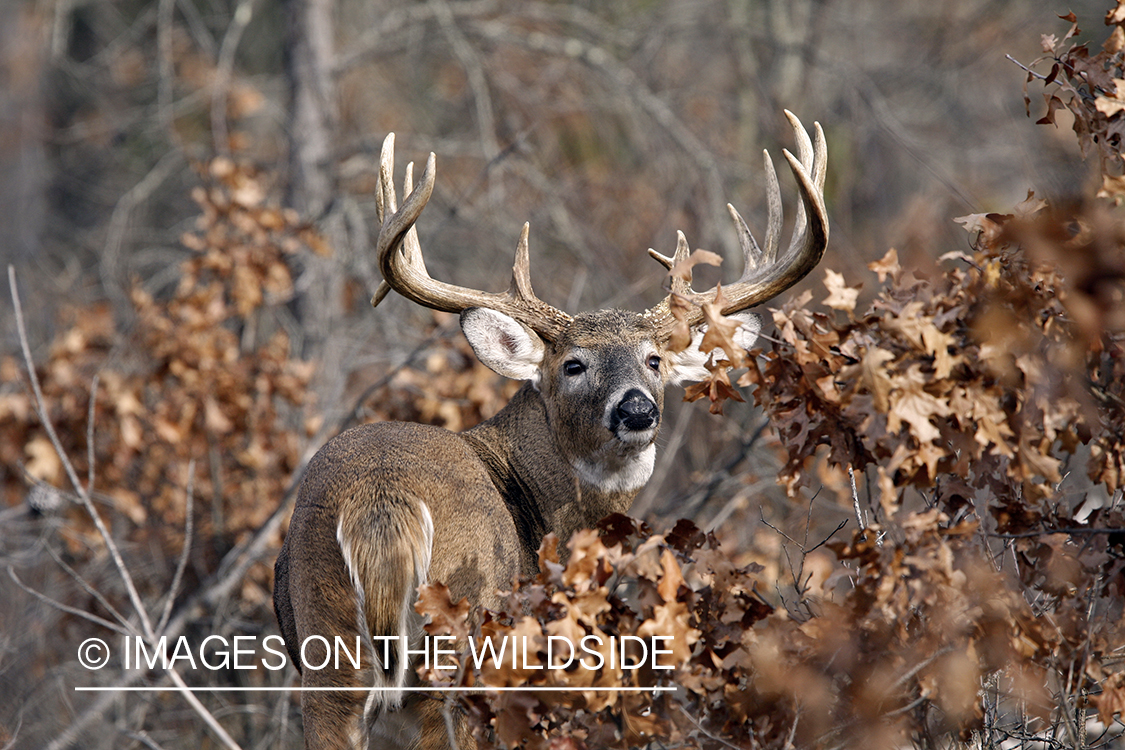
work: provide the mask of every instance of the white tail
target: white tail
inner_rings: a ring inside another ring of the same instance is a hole
[[[382,153],[378,258],[384,279],[373,305],[390,289],[429,308],[460,313],[462,329],[480,360],[499,374],[527,382],[494,418],[462,434],[417,424],[383,423],[350,429],[325,445],[309,465],[276,570],[275,607],[290,656],[300,668],[301,645],[314,636],[364,643],[362,665],[301,670],[303,687],[354,687],[358,690],[302,692],[306,748],[449,747],[439,702],[400,689],[418,681],[402,645],[419,635],[421,624],[413,609],[417,586],[429,579],[446,583],[454,598],[493,608],[518,573],[534,573],[540,540],[551,531],[564,541],[577,529],[592,526],[609,513],[624,512],[652,473],[666,385],[707,376],[697,334],[686,353],[667,350],[674,325],[672,295],[681,296],[698,305],[715,300],[715,291],[695,293],[687,280],[673,279],[669,297],[643,314],[609,309],[571,316],[538,300],[531,288],[526,224],[522,232],[509,291],[492,294],[435,281],[426,271],[414,225],[433,189],[435,169],[432,153],[416,188],[408,167],[403,205],[399,209],[393,186],[393,136],[388,136]],[[724,288],[724,313],[743,322],[736,343],[749,348],[759,332],[759,317],[744,311],[792,286],[819,262],[828,241],[828,223],[823,201],[826,150],[818,124],[814,142],[790,113],[799,157],[784,152],[798,183],[801,202],[790,248],[779,260],[781,202],[776,175],[767,157],[770,216],[764,249],[757,244],[737,212],[730,208],[741,240],[746,270],[736,283]],[[687,257],[688,246],[681,233],[675,257],[653,256],[667,267]],[[457,747],[474,745],[462,721],[454,721]],[[401,636],[398,649],[383,658],[382,637]],[[689,313],[688,323],[698,332],[704,317],[696,306]],[[308,650],[309,663],[320,664],[325,654]]]

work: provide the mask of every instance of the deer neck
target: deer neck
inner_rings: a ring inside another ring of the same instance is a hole
[[[497,487],[512,513],[525,547],[533,555],[530,562],[534,571],[534,555],[544,535],[554,532],[564,546],[576,529],[592,527],[606,515],[627,511],[636,495],[651,474],[654,447],[627,465],[617,465],[613,456],[597,456],[575,461],[568,460],[560,450],[548,422],[547,413],[538,391],[526,383],[497,415],[463,434],[487,467]]]

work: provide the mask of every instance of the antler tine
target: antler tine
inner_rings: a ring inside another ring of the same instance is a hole
[[[691,271],[689,268],[686,273],[678,276],[675,276],[671,279],[670,288],[672,294],[684,295],[691,293]],[[690,248],[684,232],[677,230],[677,247],[674,257],[674,262],[678,264],[682,263],[688,259],[690,254]]]
[[[823,133],[818,123],[813,123],[817,134],[817,145],[815,149],[812,141],[798,118],[789,109],[784,112],[793,129],[797,146],[798,159],[805,169],[813,172],[813,182],[817,187],[818,192],[823,193],[824,170],[823,165],[824,148]],[[806,226],[806,214],[803,200],[798,206],[794,228],[789,250],[791,252],[803,242],[803,237]],[[817,180],[816,171],[819,166],[820,176]]]
[[[531,288],[528,243],[529,226],[525,224],[517,247],[511,286],[505,293],[491,293],[453,285],[433,279],[427,271],[414,224],[431,196],[435,180],[435,155],[431,153],[417,185],[413,184],[412,164],[407,167],[404,183],[404,199],[401,207],[397,207],[397,200],[393,186],[394,138],[390,133],[384,141],[381,157],[377,209],[382,226],[376,243],[379,266],[384,278],[371,302],[376,306],[390,289],[419,304],[436,310],[458,313],[472,307],[489,308],[513,317],[548,341],[554,341],[572,321],[569,315],[537,299]]]
[[[752,234],[746,222],[733,205],[728,203],[727,208],[735,227],[744,260],[744,276],[756,269],[763,256],[762,251]]]
[[[691,272],[689,268],[685,278],[678,274],[671,276],[668,289],[669,293],[659,304],[647,311],[644,315],[662,325],[661,321],[671,320],[671,298],[675,296],[690,296],[694,294],[690,287]],[[677,230],[677,247],[674,255],[670,257],[664,255],[651,248],[648,249],[648,254],[659,263],[670,271],[682,262],[687,260],[690,254],[690,248],[683,232]]]
[[[764,171],[766,179],[768,215],[766,239],[766,247],[761,259],[764,264],[770,264],[776,261],[784,217],[783,204],[777,175],[772,159],[767,151],[763,150],[764,162]]]
[[[418,237],[416,225],[411,225],[403,239],[401,251],[406,258],[406,262],[425,270],[425,264]],[[403,196],[409,196],[413,190],[413,162],[409,162],[406,167],[404,179]],[[427,169],[431,166],[427,163]]]
[[[799,158],[783,149],[784,155],[797,181],[800,198],[792,240],[783,258],[777,259],[783,216],[780,193],[775,169],[767,152],[764,169],[767,184],[768,220],[765,248],[759,246],[742,217],[732,206],[728,206],[745,260],[744,270],[738,282],[722,288],[726,302],[722,312],[728,315],[767,301],[797,283],[819,262],[827,245],[829,232],[823,197],[827,152],[823,132],[818,123],[814,123],[815,141],[811,139],[801,123],[791,112],[785,111],[793,130]],[[657,324],[661,337],[670,336],[675,322],[671,314],[671,295],[680,294],[695,305],[688,313],[688,323],[693,326],[703,320],[699,306],[714,300],[717,290],[696,294],[685,281],[677,288],[678,279],[673,279],[671,294],[645,314]],[[667,266],[667,257],[650,250],[651,255]],[[677,251],[686,244],[680,232]]]
[[[516,298],[527,300],[537,300],[532,289],[530,277],[529,234],[529,222],[524,222],[514,258],[512,279],[509,289],[509,294]]]
[[[670,271],[674,264],[674,258],[666,256],[651,248],[646,252],[655,260],[662,265],[666,269]]]

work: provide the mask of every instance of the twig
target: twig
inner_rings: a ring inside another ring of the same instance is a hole
[[[9,565],[7,569],[9,575],[19,588],[43,602],[62,611],[79,617],[116,632],[124,636],[135,635],[135,632],[91,613],[65,604],[49,597],[23,583],[16,574],[14,568]]]
[[[953,645],[947,645],[936,651],[928,657],[920,662],[897,679],[890,687],[888,692],[894,691],[902,686],[919,672],[927,667],[939,658],[953,651]]]
[[[19,712],[15,729],[10,732],[10,741],[6,744],[0,750],[14,750],[22,725],[23,719],[23,709],[21,708]]]
[[[733,750],[742,750],[739,747],[728,742],[720,737],[709,732],[701,725],[697,719],[690,714],[682,704],[676,703],[676,706],[683,714],[696,728],[700,732],[705,736],[713,741]]]
[[[181,553],[161,616],[156,627],[156,634],[161,633],[167,624],[178,591],[185,571],[193,541],[193,521],[194,503],[193,499],[195,468],[195,462],[194,458],[189,461],[188,472],[188,479],[186,491],[184,540]]]
[[[140,743],[151,750],[166,750],[144,732],[136,732],[128,731],[123,733],[131,739]]]
[[[256,0],[240,0],[221,43],[211,95],[211,125],[215,150],[218,155],[229,155],[230,149],[227,124],[227,95],[232,74],[235,54],[244,32],[253,17]]]
[[[761,522],[769,528],[787,540],[800,548],[801,544],[799,543],[787,534],[766,520],[764,516],[764,512],[760,506],[759,509]]]
[[[486,162],[492,162],[501,150],[496,138],[495,121],[491,96],[484,70],[478,55],[457,25],[451,8],[447,0],[429,0],[428,4],[432,9],[441,29],[465,71],[469,86],[472,91],[481,145]]]
[[[447,693],[442,702],[442,713],[445,725],[446,732],[450,750],[459,750],[456,738],[456,734],[452,711],[452,706],[454,698],[452,694]]]
[[[794,739],[800,716],[800,707],[795,705],[794,712],[794,718],[784,746],[785,750],[788,750],[794,747],[793,739]]]
[[[1041,80],[1046,80],[1047,76],[1041,74],[1033,70],[1017,60],[1010,54],[1006,54],[1005,57],[1030,75]]]
[[[177,5],[193,36],[197,45],[204,54],[213,59],[215,55],[215,41],[206,26],[192,0],[177,0]]]
[[[241,584],[249,568],[267,554],[266,550],[283,522],[288,516],[310,459],[314,452],[310,449],[302,460],[278,506],[264,524],[245,542],[238,545],[227,553],[220,563],[218,569],[204,585],[190,596],[178,609],[169,622],[165,632],[170,640],[174,639],[200,611],[213,607],[226,598],[235,587]]]
[[[100,276],[107,293],[115,303],[114,309],[132,309],[121,287],[117,271],[126,230],[132,210],[150,195],[181,165],[182,155],[178,149],[172,149],[163,155],[144,177],[125,193],[117,202],[111,215],[105,243],[100,261]]]
[[[88,411],[87,436],[87,459],[88,463],[87,480],[87,491],[93,494],[95,481],[95,460],[94,433],[96,396],[99,383],[99,374],[95,373],[91,384]]]
[[[836,528],[817,544],[807,550],[802,550],[806,554],[810,553],[823,546],[838,532],[846,525],[846,519],[838,524]]]
[[[867,525],[863,516],[860,506],[856,484],[854,476],[854,471],[852,466],[849,462],[848,471],[853,498],[853,505],[857,520],[860,530],[864,530]]]
[[[157,100],[158,118],[173,142],[177,141],[173,109],[174,63],[172,29],[175,6],[175,0],[159,0],[157,15],[158,77]]]
[[[180,688],[181,694],[217,737],[229,750],[242,750],[240,746],[234,741],[213,715],[199,700],[186,684],[175,668],[170,668],[165,671],[176,686]]]
[[[899,708],[882,715],[884,720],[906,713],[925,703],[927,697],[923,695],[919,697],[910,703]]]
[[[833,531],[812,547],[807,547],[810,528],[813,502],[817,499],[815,495],[810,501],[808,514],[806,519],[805,536],[800,543],[766,520],[760,508],[760,519],[762,523],[793,544],[801,553],[799,566],[795,568],[789,553],[789,545],[783,545],[783,550],[793,583],[793,588],[797,597],[796,604],[804,608],[805,612],[811,617],[815,616],[808,601],[805,597],[808,583],[811,579],[812,573],[807,578],[804,574],[804,566],[808,555],[823,546],[838,532],[846,525],[847,519],[842,520]],[[774,584],[778,594],[790,615],[797,619],[798,613],[789,608],[779,586]]]
[[[414,25],[427,22],[434,17],[437,8],[427,3],[423,4],[404,4],[381,13],[378,23],[369,28],[346,50],[341,51],[336,57],[332,71],[333,76],[339,77],[358,65],[386,52],[391,40],[404,40],[408,28]],[[494,13],[502,6],[495,0],[461,0],[450,7],[455,15],[485,15]]]
[[[102,719],[121,698],[117,693],[107,692],[99,693],[91,704],[87,705],[81,714],[56,736],[51,741],[44,750],[67,750],[79,744],[82,739],[88,726],[96,719]],[[145,673],[140,669],[123,671],[121,680],[117,685],[124,686],[130,686],[139,681]]]
[[[57,564],[76,581],[83,590],[96,599],[107,611],[111,613],[120,625],[131,633],[135,633],[135,629],[127,620],[104,596],[61,558],[51,546],[45,545],[48,552]]]
[[[1067,528],[1049,529],[1034,531],[1011,533],[987,533],[987,536],[1000,539],[1012,539],[1031,538],[1048,535],[1057,534],[1080,535],[1117,534],[1125,533],[1125,529],[1119,528],[1102,528],[1068,527]]]
[[[100,376],[96,373],[91,382],[87,420],[87,459],[88,463],[87,480],[87,492],[93,494],[95,481],[95,430],[96,402]],[[111,613],[121,625],[131,631],[135,630],[127,620],[105,597],[60,558],[48,544],[47,550],[57,564],[75,580],[85,591],[91,595]]]
[[[439,327],[416,347],[397,365],[393,367],[375,382],[369,386],[354,400],[352,408],[345,412],[336,426],[337,431],[341,431],[357,423],[360,410],[366,400],[377,391],[391,382],[398,373],[411,366],[420,357],[422,353],[440,339],[448,337],[461,329]]]
[[[737,257],[739,250],[734,233],[728,229],[727,211],[723,199],[724,189],[721,171],[717,160],[711,150],[699,139],[668,104],[654,92],[640,76],[602,47],[572,37],[566,38],[554,37],[543,34],[530,35],[513,29],[510,25],[501,21],[478,21],[471,26],[475,31],[491,41],[522,47],[531,51],[561,58],[577,59],[602,75],[624,95],[632,99],[639,109],[660,126],[671,139],[694,163],[701,172],[709,211],[715,222],[720,242],[730,256]]]

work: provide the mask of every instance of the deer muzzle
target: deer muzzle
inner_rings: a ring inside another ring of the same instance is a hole
[[[611,429],[617,434],[622,428],[627,431],[634,432],[650,430],[658,424],[660,416],[659,408],[649,396],[639,389],[634,388],[627,391],[612,413],[611,420]]]

